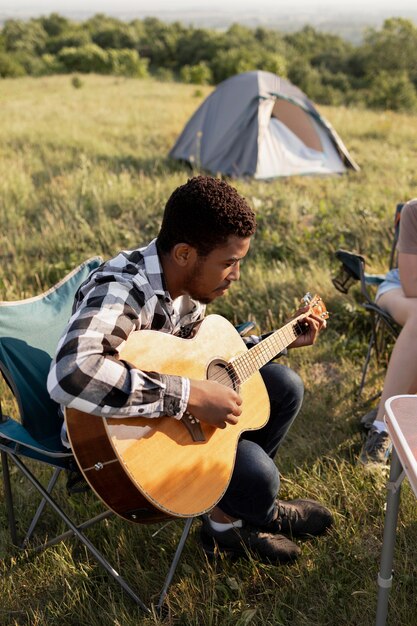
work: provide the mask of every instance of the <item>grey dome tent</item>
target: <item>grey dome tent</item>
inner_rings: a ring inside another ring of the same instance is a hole
[[[359,170],[358,166],[350,156],[342,141],[330,124],[320,115],[313,104],[301,90],[287,81],[270,72],[260,71],[251,71],[236,75],[222,82],[204,101],[185,126],[170,153],[171,158],[182,160],[214,174],[221,173],[234,177],[251,176],[257,179],[263,179],[300,174],[340,174],[348,169]]]

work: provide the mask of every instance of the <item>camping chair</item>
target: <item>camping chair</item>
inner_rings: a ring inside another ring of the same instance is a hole
[[[61,423],[58,417],[58,405],[50,399],[45,385],[52,357],[55,352],[59,339],[70,316],[76,290],[92,270],[100,265],[102,259],[94,257],[81,264],[56,285],[39,296],[15,302],[0,302],[0,371],[16,401],[20,417],[19,421],[0,412],[0,449],[3,475],[4,495],[12,543],[18,545],[16,521],[9,467],[10,460],[40,493],[41,501],[20,547],[27,546],[46,504],[50,505],[65,524],[68,531],[42,544],[38,551],[53,545],[71,536],[77,537],[93,556],[143,610],[150,614],[150,610],[136,593],[88,539],[83,531],[95,523],[114,514],[108,510],[81,524],[74,523],[53,497],[52,491],[61,473],[75,468],[76,464],[72,452],[62,446],[60,435]],[[158,609],[161,607],[173,577],[193,520],[188,517],[159,598]],[[54,468],[46,489],[32,472],[32,466]],[[25,462],[29,458],[29,467]]]
[[[366,356],[362,369],[361,379],[357,395],[357,400],[361,396],[365,383],[372,354],[375,353],[376,359],[379,364],[389,341],[395,341],[400,331],[400,327],[389,314],[389,313],[377,305],[374,300],[377,286],[381,284],[386,274],[373,274],[366,272],[366,262],[363,256],[340,248],[335,254],[341,265],[338,275],[332,279],[334,285],[342,294],[347,294],[352,285],[359,283],[361,294],[364,299],[361,305],[370,316],[371,328]],[[389,261],[389,269],[396,267],[397,259],[396,249],[399,233],[400,215],[404,203],[399,203],[396,207],[394,221],[394,232]],[[376,397],[380,396],[379,392]]]

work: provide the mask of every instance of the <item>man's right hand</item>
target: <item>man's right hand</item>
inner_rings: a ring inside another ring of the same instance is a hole
[[[205,422],[219,428],[225,428],[227,424],[236,424],[242,412],[241,406],[242,402],[241,398],[234,390],[215,381],[207,380],[190,380],[190,394],[187,407],[187,411],[201,422]]]

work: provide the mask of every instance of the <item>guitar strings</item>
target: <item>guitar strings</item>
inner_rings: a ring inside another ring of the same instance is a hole
[[[305,331],[299,322],[301,317],[291,321],[282,328],[274,333],[270,336],[254,346],[246,352],[227,363],[221,371],[214,374],[210,379],[226,386],[231,386],[235,388],[246,380],[256,371],[270,360]],[[322,300],[316,296],[310,304],[310,311],[314,309]],[[280,335],[284,335],[285,341],[280,340]],[[323,315],[323,307],[317,313]]]
[[[245,381],[256,371],[270,360],[303,332],[302,328],[298,321],[289,323],[281,329],[280,334],[285,336],[285,341],[280,340],[280,336],[274,334],[252,347],[248,351],[229,362],[225,366],[221,371],[215,373],[210,379],[221,384],[234,388]]]

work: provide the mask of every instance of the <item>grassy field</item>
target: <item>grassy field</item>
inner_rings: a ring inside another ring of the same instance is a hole
[[[331,313],[328,328],[314,348],[293,351],[285,361],[302,375],[306,388],[305,406],[277,458],[282,475],[282,496],[319,498],[333,510],[336,522],[328,537],[303,543],[303,555],[294,566],[277,568],[250,562],[207,561],[199,545],[196,522],[169,595],[165,616],[145,617],[76,542],[61,544],[37,556],[11,547],[4,508],[0,506],[0,551],[1,557],[0,624],[40,626],[133,626],[138,624],[320,626],[369,626],[374,620],[384,512],[386,472],[368,472],[355,463],[362,443],[357,420],[383,381],[383,367],[373,367],[362,401],[354,402],[366,348],[368,324],[358,305],[361,296],[339,294],[330,283],[338,268],[333,253],[340,246],[365,253],[372,271],[386,270],[395,203],[415,196],[417,118],[393,113],[321,107],[321,112],[332,123],[361,167],[361,172],[333,178],[296,177],[268,182],[241,180],[232,182],[256,209],[259,227],[240,281],[227,296],[210,308],[236,322],[252,318],[261,332],[281,325],[306,291],[321,293]],[[145,242],[156,235],[163,207],[172,190],[187,179],[191,172],[165,158],[178,133],[210,89],[177,84],[92,76],[83,77],[83,88],[74,89],[68,76],[0,81],[0,300],[21,299],[46,289],[79,262],[98,253],[105,257]],[[169,525],[153,540],[154,527],[136,527],[114,518],[88,533],[98,546],[111,555],[126,578],[140,589],[147,602],[153,599],[182,526],[176,522]],[[390,625],[415,626],[417,611],[417,507],[409,487],[404,484],[395,557],[395,578],[390,601]],[[21,520],[29,520],[32,491],[24,482],[17,482],[17,507]],[[70,497],[81,518],[102,509],[90,493]],[[40,533],[54,532],[55,516],[49,511],[42,518]],[[13,411],[13,403],[2,386],[2,409]]]

